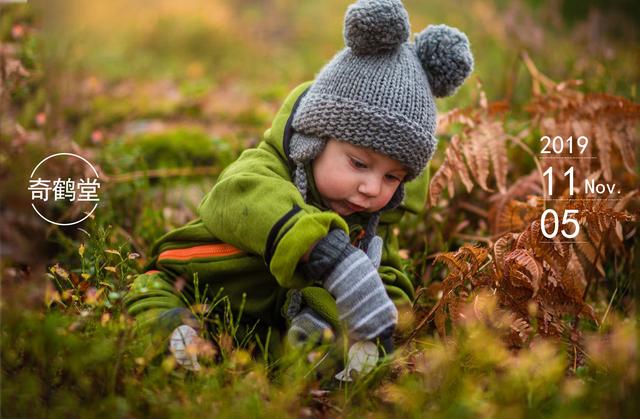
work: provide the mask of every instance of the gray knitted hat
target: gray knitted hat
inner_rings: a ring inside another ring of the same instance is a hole
[[[336,55],[320,72],[300,104],[292,123],[296,132],[291,139],[290,156],[298,166],[296,178],[300,176],[301,164],[310,161],[322,150],[327,139],[333,138],[377,151],[402,162],[409,171],[407,180],[414,178],[423,170],[436,148],[436,109],[433,97],[443,97],[453,94],[473,69],[473,60],[467,37],[456,29],[443,25],[430,26],[416,36],[414,43],[408,43],[410,26],[407,13],[400,0],[360,0],[348,7],[345,17],[344,28],[345,48]],[[296,179],[296,184],[303,183],[302,179]]]
[[[436,109],[433,97],[442,97],[452,95],[474,68],[468,38],[462,32],[444,25],[430,26],[416,36],[414,43],[408,43],[410,27],[407,13],[400,0],[359,0],[347,9],[344,25],[345,48],[337,54],[318,74],[313,84],[302,99],[294,116],[292,125],[295,131],[290,142],[289,155],[295,164],[294,182],[306,201],[308,184],[304,167],[323,150],[327,139],[332,138],[368,148],[400,161],[409,171],[406,181],[417,177],[426,165],[436,149]],[[381,212],[376,212],[370,217],[362,244],[365,250],[375,234]],[[404,188],[401,184],[384,210],[397,207],[404,198]]]

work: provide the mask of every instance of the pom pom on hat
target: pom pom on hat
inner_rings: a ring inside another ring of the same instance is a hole
[[[357,55],[367,55],[385,53],[392,51],[408,40],[410,28],[408,15],[400,0],[360,0],[348,8],[345,16],[344,31],[345,44]]]
[[[434,96],[439,97],[451,96],[473,70],[473,58],[470,48],[468,39],[465,34],[454,28],[444,25],[431,25],[415,37],[416,52],[426,73]]]
[[[292,139],[290,154],[296,165],[296,179],[303,179],[304,169],[302,162],[307,161],[316,148],[305,136],[323,140],[333,138],[376,151],[397,160],[409,169],[408,180],[420,175],[436,148],[437,109],[434,98],[452,94],[472,71],[473,61],[467,37],[461,31],[442,25],[432,26],[417,35],[414,43],[409,42],[409,23],[407,13],[400,0],[358,0],[348,8],[345,16],[344,36],[347,47],[336,54],[332,60],[323,67],[296,110],[292,126],[300,138]]]

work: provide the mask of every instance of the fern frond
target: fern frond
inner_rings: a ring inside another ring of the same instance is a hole
[[[480,270],[480,266],[485,262],[488,256],[487,248],[484,248],[468,244],[465,244],[460,248],[459,252],[462,257],[466,254],[468,256],[467,260],[471,262],[471,269],[469,273],[472,275],[476,273]]]
[[[517,235],[512,233],[508,233],[500,237],[495,243],[492,250],[494,257],[494,264],[496,272],[496,276],[501,277],[505,264],[505,259],[507,254],[513,246],[516,239]]]
[[[516,200],[525,200],[530,196],[539,196],[543,194],[540,175],[537,171],[535,171],[524,177],[520,177],[515,183],[508,188],[506,194],[494,194],[490,199],[491,205],[489,209],[489,221],[492,233],[496,235],[502,234],[509,231],[515,231],[511,229],[512,220],[510,214],[503,214],[503,211],[510,211],[513,209],[509,207],[511,201]]]
[[[446,317],[444,305],[440,305],[436,310],[434,314],[434,322],[438,333],[441,338],[446,337]]]
[[[480,130],[479,132],[469,132],[469,140],[464,145],[463,152],[470,169],[473,177],[478,185],[484,190],[491,193],[491,189],[487,185],[487,180],[489,173],[490,162],[489,157],[489,148],[487,143],[487,139]]]
[[[451,273],[459,273],[463,274],[469,270],[463,258],[459,252],[445,252],[437,255],[434,261],[434,264],[438,262],[443,262],[449,269]]]
[[[449,147],[448,148],[446,154],[446,162],[451,165],[454,172],[458,174],[467,191],[470,192],[473,188],[473,182],[470,177],[467,167],[464,161],[464,157],[461,152],[460,136],[454,136]]]
[[[431,206],[435,206],[445,187],[449,186],[450,197],[453,190],[452,181],[454,173],[450,164],[446,160],[441,165],[432,178],[429,187],[429,202]]]
[[[507,256],[505,263],[510,266],[510,272],[511,280],[516,279],[518,283],[527,286],[533,290],[533,296],[536,295],[540,286],[540,282],[543,272],[541,267],[529,251],[522,249],[516,249]]]
[[[485,132],[487,148],[491,150],[490,156],[493,167],[493,172],[499,192],[503,194],[506,193],[507,188],[506,183],[507,183],[508,163],[506,144],[506,136],[503,125],[497,121],[494,121],[485,125]]]
[[[597,144],[599,160],[603,173],[604,179],[609,182],[612,178],[611,155],[612,140],[609,134],[608,128],[603,124],[596,124],[594,127],[595,140]]]

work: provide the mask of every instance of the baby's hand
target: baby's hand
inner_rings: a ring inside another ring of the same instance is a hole
[[[344,231],[337,229],[331,231],[328,235],[317,243],[310,255],[309,262],[303,267],[310,276],[321,279],[325,288],[335,297],[340,320],[345,322],[349,336],[352,340],[369,340],[379,337],[385,338],[391,336],[397,322],[397,310],[386,292],[375,265],[363,251],[351,245],[348,236]],[[381,247],[377,243],[371,251],[380,254]]]
[[[383,241],[380,236],[376,235],[372,239],[368,246],[367,251],[367,255],[370,259],[376,269],[380,267],[382,255],[383,247]]]

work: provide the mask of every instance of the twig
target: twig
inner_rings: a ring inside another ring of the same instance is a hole
[[[462,201],[464,202],[458,202],[458,206],[469,211],[478,215],[483,218],[488,218],[488,212],[485,210],[481,208],[470,203]]]
[[[596,256],[590,270],[589,275],[585,289],[582,299],[585,301],[594,275],[593,275],[600,258],[605,240],[605,238],[609,236],[611,232],[614,223],[609,223],[608,227],[605,234],[601,237]]]
[[[459,238],[464,240],[475,241],[483,242],[491,245],[492,241],[490,238],[489,238],[481,236],[464,234],[462,233],[453,233],[451,237],[455,238]]]
[[[540,88],[540,84],[544,85],[547,90],[553,89],[557,84],[554,82],[539,71],[531,59],[526,51],[522,51],[520,55],[526,66],[532,78],[532,82],[533,84],[532,88],[534,95],[538,96],[541,92]]]
[[[108,187],[113,184],[129,182],[139,179],[148,178],[161,178],[180,177],[191,176],[214,175],[218,175],[221,171],[220,167],[204,166],[197,167],[175,168],[158,169],[144,170],[114,175],[102,175]]]
[[[511,135],[507,135],[507,138],[511,140],[515,144],[517,145],[530,155],[533,159],[536,166],[539,171],[540,179],[543,180],[544,178],[542,167],[538,158],[533,152],[526,144],[521,141],[520,135],[516,136]],[[544,206],[546,209],[546,202],[548,198],[548,192],[545,185],[544,181],[542,181]],[[525,130],[521,134],[525,133],[529,130]]]
[[[513,103],[513,97],[514,87],[517,82],[520,60],[517,55],[513,61],[508,77],[505,78],[505,83],[504,96],[502,97],[508,98]]]
[[[582,297],[583,305],[585,302],[594,276],[594,272],[599,261],[602,250],[605,240],[610,234],[612,229],[613,223],[610,222],[605,234],[601,237],[596,254],[594,261],[591,266],[588,277],[584,292]],[[579,312],[574,319],[573,330],[577,330],[580,320],[579,316]]]
[[[607,307],[607,308],[600,323],[600,329],[604,324],[605,322],[612,305],[614,300],[616,296],[618,291],[618,287],[616,287]]]
[[[146,255],[137,239],[135,238],[128,232],[122,227],[118,225],[116,225],[116,231],[125,237],[131,244],[136,252],[144,259],[146,259]]]
[[[118,377],[120,370],[121,363],[125,348],[125,331],[121,330],[119,333],[117,343],[117,355],[116,360],[111,379],[111,392],[115,394],[117,393],[118,385]]]
[[[414,339],[418,333],[429,321],[431,317],[435,312],[442,304],[445,299],[454,291],[459,287],[462,286],[470,273],[464,273],[460,283],[454,286],[447,292],[446,297],[444,294],[439,300],[430,311],[420,322],[413,331],[407,338],[404,342]],[[488,260],[480,267],[474,273],[480,272],[486,268],[493,260],[490,254],[488,254]],[[434,255],[437,257],[440,253]]]
[[[422,328],[424,328],[437,309],[440,307],[446,296],[443,296],[434,306],[428,314],[421,321],[416,327],[412,333],[407,337],[406,341],[410,341],[415,338],[415,337]],[[447,297],[453,290],[452,288],[447,294]]]

